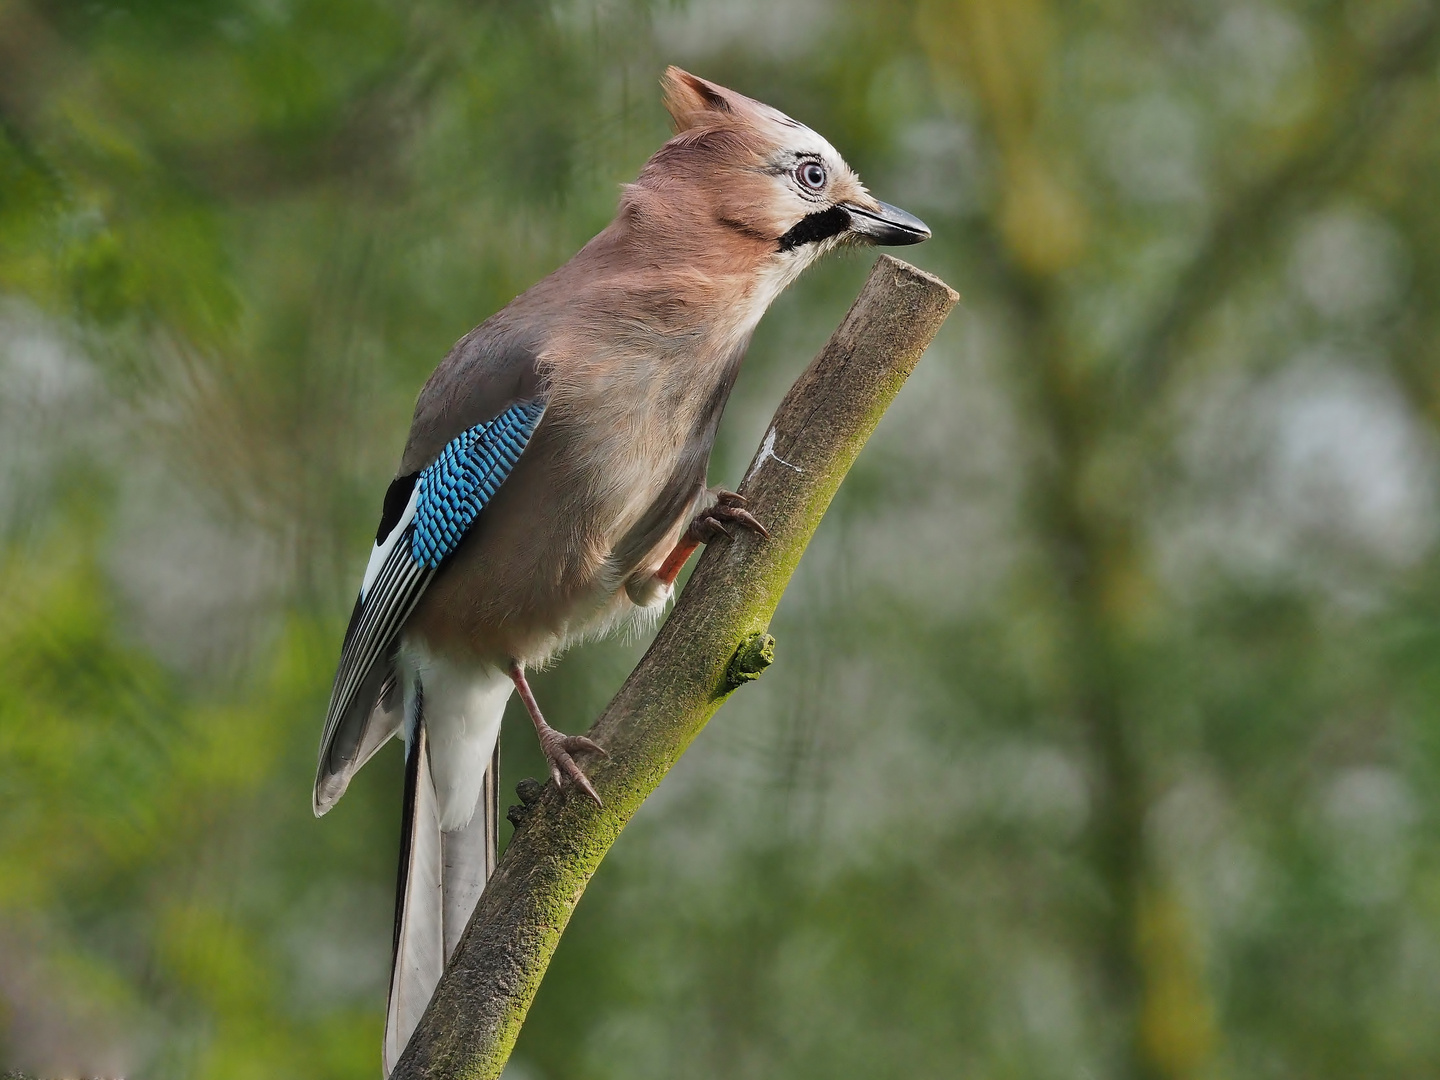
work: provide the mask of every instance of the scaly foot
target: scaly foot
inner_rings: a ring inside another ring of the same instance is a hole
[[[769,534],[765,527],[744,508],[746,501],[742,496],[724,489],[715,489],[716,503],[695,517],[654,576],[667,586],[672,585],[685,563],[701,543],[707,543],[721,535],[733,537],[727,524],[738,524],[768,538]]]
[[[523,666],[517,661],[512,660],[508,671],[534,724],[539,742],[548,762],[550,774],[557,787],[562,789],[572,782],[590,797],[598,807],[603,807],[603,803],[590,782],[573,758],[574,753],[590,752],[609,757],[603,748],[584,736],[568,736],[550,727],[542,715],[524,674]]]
[[[716,503],[696,516],[687,529],[686,537],[698,543],[709,543],[721,534],[733,538],[733,534],[727,526],[738,525],[769,538],[769,532],[745,507],[746,501],[744,497],[724,489],[715,489]]]
[[[537,725],[539,740],[546,755],[552,780],[562,789],[568,783],[573,783],[586,793],[598,807],[603,807],[603,803],[585,774],[573,759],[572,754],[589,752],[608,757],[604,749],[585,736],[567,736],[549,727]]]

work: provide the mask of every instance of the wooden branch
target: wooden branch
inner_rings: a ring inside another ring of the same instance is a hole
[[[674,610],[645,655],[589,733],[611,756],[586,770],[606,803],[603,810],[573,792],[521,790],[530,802],[411,1041],[393,1072],[394,1080],[492,1080],[500,1075],[556,946],[587,883],[620,831],[732,691],[764,670],[773,658],[773,642],[765,631],[787,584],[843,477],[959,297],[942,281],[888,256],[881,257],[842,324],[781,404],[739,490],[771,534],[767,541],[746,532],[708,546]]]

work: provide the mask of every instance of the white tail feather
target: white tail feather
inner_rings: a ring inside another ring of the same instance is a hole
[[[406,786],[406,835],[402,836],[402,845],[395,944],[383,1055],[384,1074],[388,1077],[423,1014],[443,971],[444,959],[441,835],[434,788],[430,775],[428,743],[423,722],[418,725],[409,745]]]
[[[498,740],[501,717],[512,687],[507,676],[493,668],[462,670],[408,651],[402,652],[401,672],[406,686],[407,735],[406,805],[397,897],[396,936],[383,1055],[385,1076],[389,1076],[420,1020],[444,969],[467,925],[498,855]],[[441,829],[455,820],[458,828]]]

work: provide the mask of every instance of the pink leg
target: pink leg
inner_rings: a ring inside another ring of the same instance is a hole
[[[608,757],[602,747],[583,736],[567,736],[550,727],[543,716],[525,677],[523,666],[517,661],[511,660],[508,672],[534,724],[540,744],[549,764],[550,774],[557,787],[563,789],[570,781],[580,787],[600,808],[604,805],[590,782],[570,755],[581,752],[592,752]]]
[[[688,538],[688,534],[683,536],[656,573],[656,577],[666,585],[673,585],[678,574],[693,553],[699,546],[700,541]]]

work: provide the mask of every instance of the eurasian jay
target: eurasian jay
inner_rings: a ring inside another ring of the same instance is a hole
[[[524,676],[580,639],[659,615],[683,564],[698,545],[741,527],[765,533],[737,494],[706,487],[708,461],[721,415],[755,326],[774,298],[819,256],[845,243],[914,244],[931,235],[921,220],[874,199],[826,139],[772,108],[671,66],[663,77],[665,104],[677,129],[623,193],[615,220],[565,264],[459,340],[420,392],[398,474],[387,491],[373,549],[346,633],[324,727],[313,804],[317,817],[335,805],[355,771],[398,731],[406,745],[404,810],[391,977],[383,1057],[387,1076],[412,1033],[495,865],[498,830],[498,734],[506,701],[518,689],[558,786],[600,800],[575,758],[604,751],[587,738],[562,734],[547,725]]]

